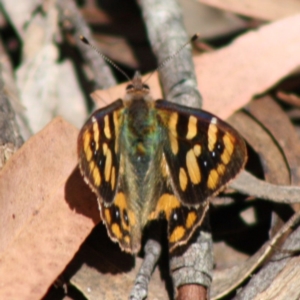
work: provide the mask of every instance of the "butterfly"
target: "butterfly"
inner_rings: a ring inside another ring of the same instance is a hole
[[[202,110],[188,107],[164,100],[154,100],[151,96],[149,86],[142,82],[141,76],[137,71],[132,81],[127,87],[124,98],[94,112],[81,129],[78,139],[79,166],[84,179],[97,196],[102,219],[112,240],[119,243],[122,250],[131,253],[139,252],[143,230],[151,221],[163,218],[168,221],[168,240],[170,253],[178,247],[187,243],[197,228],[201,225],[209,207],[209,199],[219,192],[238,174],[245,164],[247,155],[245,142],[235,129],[214,115]]]

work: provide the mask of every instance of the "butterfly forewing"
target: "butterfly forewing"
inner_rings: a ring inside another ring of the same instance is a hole
[[[178,196],[183,204],[196,206],[202,203],[215,194],[237,175],[244,165],[246,160],[246,148],[245,143],[238,133],[229,125],[210,113],[200,110],[190,108],[166,101],[162,100],[157,100],[155,106],[157,110],[159,121],[166,132],[167,139],[164,143],[164,153],[169,170],[174,193]]]
[[[78,139],[78,149],[80,170],[88,184],[97,196],[101,213],[101,217],[105,224],[111,240],[118,242],[122,250],[131,253],[135,253],[139,250],[140,242],[140,232],[139,221],[131,206],[131,202],[128,198],[128,192],[124,192],[124,175],[120,172],[122,161],[122,150],[120,143],[122,132],[124,113],[124,106],[122,100],[118,100],[110,105],[93,113],[81,130]],[[129,188],[134,189],[133,185]]]
[[[81,130],[78,139],[78,145],[79,163],[80,169],[85,179],[93,190],[101,200],[108,204],[111,204],[116,194],[118,183],[119,173],[120,155],[118,141],[119,132],[122,122],[122,116],[121,112],[123,108],[123,103],[121,100],[117,100],[110,105],[93,113]]]

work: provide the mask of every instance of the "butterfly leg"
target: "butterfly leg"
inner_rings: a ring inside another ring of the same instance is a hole
[[[141,267],[136,277],[135,283],[129,297],[130,300],[141,300],[146,298],[148,293],[148,286],[154,268],[160,256],[161,252],[161,245],[156,241],[150,238],[146,243],[144,248],[145,254],[143,262]]]

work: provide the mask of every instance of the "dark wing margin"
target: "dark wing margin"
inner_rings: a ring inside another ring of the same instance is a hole
[[[164,153],[168,167],[174,192],[183,204],[194,206],[204,203],[208,198],[215,195],[227,185],[240,171],[244,167],[247,157],[246,145],[239,133],[228,124],[217,117],[209,113],[202,110],[187,107],[163,100],[157,100],[155,104],[158,121],[167,138],[164,142]]]
[[[117,100],[110,105],[96,111],[89,118],[81,130],[78,137],[78,148],[79,164],[80,170],[85,180],[101,201],[108,205],[112,203],[114,199],[118,185],[120,159],[119,144],[119,139],[120,129],[122,125],[122,111],[124,107],[122,100]]]
[[[101,217],[106,226],[108,234],[112,241],[119,243],[121,249],[129,253],[136,253],[139,249],[140,244],[135,241],[140,241],[140,232],[139,227],[135,225],[138,223],[134,214],[128,205],[128,200],[125,193],[122,190],[122,183],[120,171],[120,161],[121,157],[120,153],[119,144],[121,130],[123,123],[123,112],[124,106],[122,100],[117,100],[110,105],[93,113],[80,131],[78,139],[78,146],[79,164],[81,172],[85,180],[96,194],[99,202]]]

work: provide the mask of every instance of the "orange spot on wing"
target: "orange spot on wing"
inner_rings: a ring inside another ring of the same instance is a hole
[[[226,168],[224,164],[219,164],[217,168],[217,172],[221,175],[223,175],[225,172]]]
[[[127,204],[125,196],[125,194],[121,192],[119,192],[116,196],[114,202],[114,204],[118,207],[119,207],[120,210],[127,209]]]
[[[130,243],[130,239],[128,235],[124,237],[124,242],[129,245]]]
[[[90,148],[91,136],[91,135],[88,130],[86,130],[83,135],[82,139],[83,143],[83,148],[87,161],[90,161],[92,157],[92,152]]]
[[[194,138],[197,134],[197,122],[198,122],[196,117],[195,116],[191,116],[189,117],[188,128],[186,138],[189,139],[190,139]]]
[[[194,152],[192,148],[191,150],[188,151],[186,157],[186,164],[188,172],[190,179],[193,184],[199,184],[201,181],[201,174],[199,166]]]
[[[201,151],[201,146],[199,144],[195,144],[197,145],[194,145],[193,149],[196,156],[197,157],[199,157],[201,153],[202,149]]]
[[[193,226],[194,226],[196,219],[197,221],[197,216],[195,212],[193,211],[191,212],[189,212],[186,220],[186,226],[188,229],[192,227]]]
[[[112,168],[111,179],[111,189],[114,190],[115,186],[116,176],[115,171],[115,167]]]
[[[100,186],[101,182],[101,176],[98,168],[95,165],[93,172],[93,176],[94,184],[98,187]]]
[[[104,215],[106,223],[109,224],[111,223],[111,216],[110,211],[107,207],[105,210],[104,208]]]
[[[99,148],[100,133],[98,124],[96,120],[95,120],[93,124],[93,137],[95,144],[95,149],[98,150]]]
[[[107,114],[104,118],[104,132],[105,136],[109,139],[111,139],[111,133],[109,121],[109,117]]]
[[[116,238],[120,240],[121,239],[123,235],[120,229],[120,227],[117,223],[113,223],[111,227],[111,230],[113,234]]]
[[[128,210],[127,214],[128,213],[129,222],[131,226],[135,226],[136,224],[136,218],[134,213],[132,212],[134,211]]]
[[[172,212],[174,209],[180,206],[180,203],[176,196],[175,196],[171,194],[165,193],[159,199],[157,203],[157,205],[154,212],[151,213],[149,218],[150,220],[158,218],[160,213],[162,212],[165,213],[166,219],[169,220]]]
[[[215,123],[210,123],[208,130],[208,148],[210,152],[214,150],[215,145],[217,141],[217,135],[218,129]]]
[[[188,180],[187,175],[184,169],[182,168],[180,168],[179,175],[179,183],[182,191],[185,191],[187,187]]]
[[[186,231],[184,227],[183,226],[180,226],[176,227],[170,235],[169,238],[169,242],[171,243],[175,243],[181,240],[184,235]]]
[[[179,148],[177,137],[177,128],[176,130],[178,119],[178,114],[176,113],[172,113],[169,119],[168,127],[169,129],[169,138],[172,152],[175,156],[178,152]]]
[[[223,138],[224,145],[225,147],[223,153],[222,152],[221,159],[222,161],[225,165],[228,164],[231,158],[231,156],[234,150],[234,138],[231,134],[227,133],[226,133]]]
[[[208,187],[209,188],[213,190],[214,189],[217,187],[219,179],[219,175],[217,171],[214,169],[210,171],[207,183]]]

